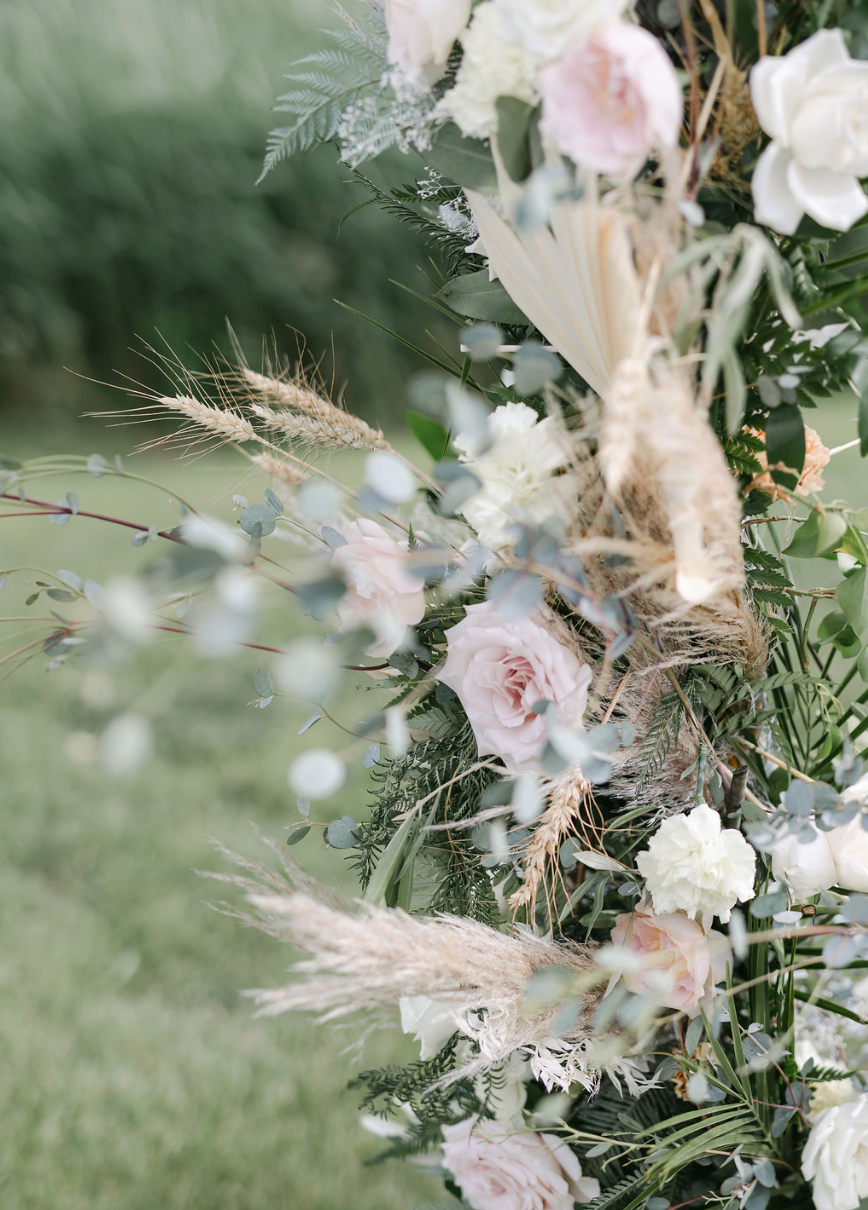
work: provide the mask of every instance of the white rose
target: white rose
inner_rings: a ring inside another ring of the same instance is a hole
[[[802,1156],[802,1172],[806,1179],[813,1181],[813,1199],[817,1210],[856,1210],[861,1200],[868,1196],[868,1095],[861,1095],[857,1099],[841,1105],[828,1108],[817,1114]]]
[[[540,419],[533,409],[521,402],[510,402],[496,408],[490,419],[491,446],[482,454],[473,458],[460,435],[455,442],[465,463],[483,485],[463,505],[461,511],[476,532],[481,543],[493,551],[514,544],[515,538],[508,530],[519,521],[539,523],[556,515],[567,522],[577,506],[578,484],[576,476],[570,473],[554,475],[570,463],[570,449],[567,436],[555,417]]]
[[[421,1043],[420,1058],[426,1060],[435,1057],[458,1028],[455,1014],[449,1006],[423,995],[400,997],[399,1004],[402,1032],[413,1035]]]
[[[438,113],[453,120],[465,136],[486,139],[498,129],[496,103],[499,96],[510,96],[532,103],[536,102],[535,62],[526,49],[507,38],[503,19],[493,0],[486,0],[475,9],[472,22],[462,39],[463,55],[454,86],[443,97],[438,106]]]
[[[630,0],[494,0],[503,17],[509,36],[543,61],[552,61],[586,40],[595,28],[621,15],[630,4]]]
[[[850,823],[832,830],[825,835],[836,870],[835,884],[843,889],[868,894],[868,833],[862,826],[861,817],[857,816]]]
[[[853,1079],[843,1079],[841,1080],[828,1080],[817,1083],[812,1089],[810,1107],[810,1117],[813,1122],[827,1109],[850,1103],[858,1098],[859,1093]],[[838,1066],[836,1063],[830,1066]]]
[[[637,855],[637,867],[645,879],[655,913],[662,914],[683,911],[691,918],[718,916],[722,922],[728,922],[734,904],[753,898],[756,854],[744,837],[734,829],[722,829],[718,813],[702,803],[689,813],[671,817],[663,822],[649,842],[649,848]]]
[[[772,852],[772,873],[778,881],[786,881],[796,899],[804,901],[837,884],[837,872],[826,833],[821,831],[812,823],[810,827],[811,837],[806,843],[798,835],[786,834],[776,844]]]
[[[525,1132],[517,1133],[506,1123],[470,1119],[457,1124],[443,1127],[442,1164],[453,1176],[468,1204],[475,1210],[572,1210],[575,1202],[586,1203],[600,1194],[599,1181],[583,1177],[579,1160],[566,1144],[555,1136]]]
[[[412,83],[422,87],[431,85],[442,76],[453,45],[465,28],[470,18],[472,0],[385,0],[385,15],[388,37],[388,57]]]
[[[847,232],[868,210],[868,201],[858,179],[868,174],[868,62],[851,60],[840,29],[820,31],[782,57],[762,57],[750,74],[751,97],[761,126],[772,140],[755,167],[752,183],[756,220],[785,235],[794,233],[804,213],[826,228]]]

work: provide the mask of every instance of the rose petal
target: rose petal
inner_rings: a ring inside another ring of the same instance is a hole
[[[809,169],[791,160],[787,168],[786,177],[792,197],[810,217],[824,227],[839,231],[847,231],[868,212],[868,197],[855,177],[829,171],[825,169]]]
[[[806,210],[796,199],[789,182],[788,171],[793,162],[790,153],[773,142],[763,152],[754,169],[751,185],[754,201],[754,220],[780,233],[790,235],[795,232]]]

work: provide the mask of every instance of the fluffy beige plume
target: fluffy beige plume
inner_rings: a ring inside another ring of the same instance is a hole
[[[222,879],[242,885],[258,917],[241,917],[310,955],[294,965],[300,979],[284,987],[250,992],[263,1015],[295,1010],[315,1011],[326,1021],[357,1012],[396,1008],[401,997],[426,996],[452,1012],[456,1029],[477,1047],[448,1081],[497,1065],[518,1050],[530,1055],[551,1083],[566,1088],[577,1079],[592,1088],[598,1082],[601,1064],[595,1064],[590,1022],[607,978],[595,967],[592,947],[545,940],[523,930],[511,935],[469,919],[451,916],[413,917],[400,910],[342,901],[311,880],[286,854],[280,854],[286,877],[228,853],[254,876]],[[533,979],[550,970],[556,986],[536,995]],[[607,1045],[606,1062],[618,1063]]]

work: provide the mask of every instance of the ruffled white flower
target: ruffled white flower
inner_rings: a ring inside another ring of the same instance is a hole
[[[857,1099],[824,1110],[816,1115],[802,1158],[802,1174],[813,1183],[813,1199],[817,1210],[856,1210],[861,1200],[868,1197],[868,1095],[861,1095]]]
[[[868,62],[851,60],[840,29],[821,30],[782,57],[762,57],[750,74],[751,96],[760,124],[772,140],[757,163],[752,181],[756,220],[783,234],[793,234],[805,213],[825,228],[847,232],[868,210],[868,200],[858,178],[868,175]]]
[[[734,829],[722,829],[719,814],[704,803],[687,813],[666,819],[650,841],[648,849],[637,855],[637,867],[645,879],[655,912],[659,914],[683,911],[692,919],[700,916],[705,920],[717,915],[722,922],[727,922],[736,903],[754,898],[755,853],[744,837]]]
[[[548,62],[561,57],[569,50],[585,41],[595,28],[620,16],[630,5],[630,0],[493,0],[502,16],[509,37],[543,61]]]
[[[508,39],[502,17],[493,0],[486,0],[475,9],[472,21],[462,39],[463,56],[454,87],[446,93],[439,103],[438,112],[454,121],[465,136],[485,139],[497,130],[496,102],[500,96],[511,96],[532,103],[536,102],[535,61],[523,47]]]
[[[459,436],[454,443],[462,454],[462,460],[483,485],[462,506],[462,513],[476,531],[481,543],[494,552],[515,542],[508,529],[519,521],[539,523],[555,516],[567,521],[575,510],[578,486],[576,477],[569,473],[556,476],[555,472],[568,466],[570,459],[568,437],[555,417],[540,419],[535,411],[523,403],[510,402],[496,408],[490,419],[491,445],[482,455],[471,456],[467,443]]]

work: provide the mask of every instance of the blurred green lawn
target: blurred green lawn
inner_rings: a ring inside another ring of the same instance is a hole
[[[41,654],[0,688],[0,854],[0,909],[4,928],[0,964],[0,1122],[0,1206],[5,1210],[397,1210],[431,1198],[435,1186],[406,1165],[362,1166],[380,1145],[359,1127],[354,1094],[342,1092],[354,1066],[341,1052],[353,1036],[302,1018],[256,1019],[239,989],[282,982],[290,954],[285,947],[208,909],[204,900],[223,896],[223,888],[198,880],[195,868],[223,869],[209,836],[256,856],[261,851],[247,820],[282,840],[285,826],[297,818],[285,771],[301,742],[295,734],[311,707],[278,699],[265,711],[250,709],[251,675],[263,658],[250,651],[229,662],[198,660],[183,643],[158,642],[122,669],[94,668],[79,660],[48,674]],[[126,531],[81,517],[60,528],[41,518],[0,520],[0,563],[68,568],[97,579],[146,560],[153,548],[133,549]],[[213,512],[229,515],[226,498],[243,485],[245,465],[225,454],[186,467],[170,460],[131,461],[130,467],[174,486]],[[147,713],[155,729],[154,756],[130,779],[110,780],[89,757],[92,740],[114,716],[130,706]],[[163,495],[135,485],[85,477],[43,484],[51,500],[72,487],[83,506],[151,523],[174,524],[178,517]],[[354,886],[342,854],[325,849],[316,830],[293,852],[316,874]],[[413,1053],[407,1039],[377,1039],[365,1054],[366,1066]],[[365,791],[356,784],[320,812],[321,819],[364,811]],[[299,626],[295,607],[278,598],[268,627],[289,639]],[[50,448],[50,435],[3,434],[5,454]],[[0,616],[24,613],[19,576],[0,595]],[[100,425],[82,421],[83,452],[107,447]],[[25,627],[6,623],[0,640]]]

